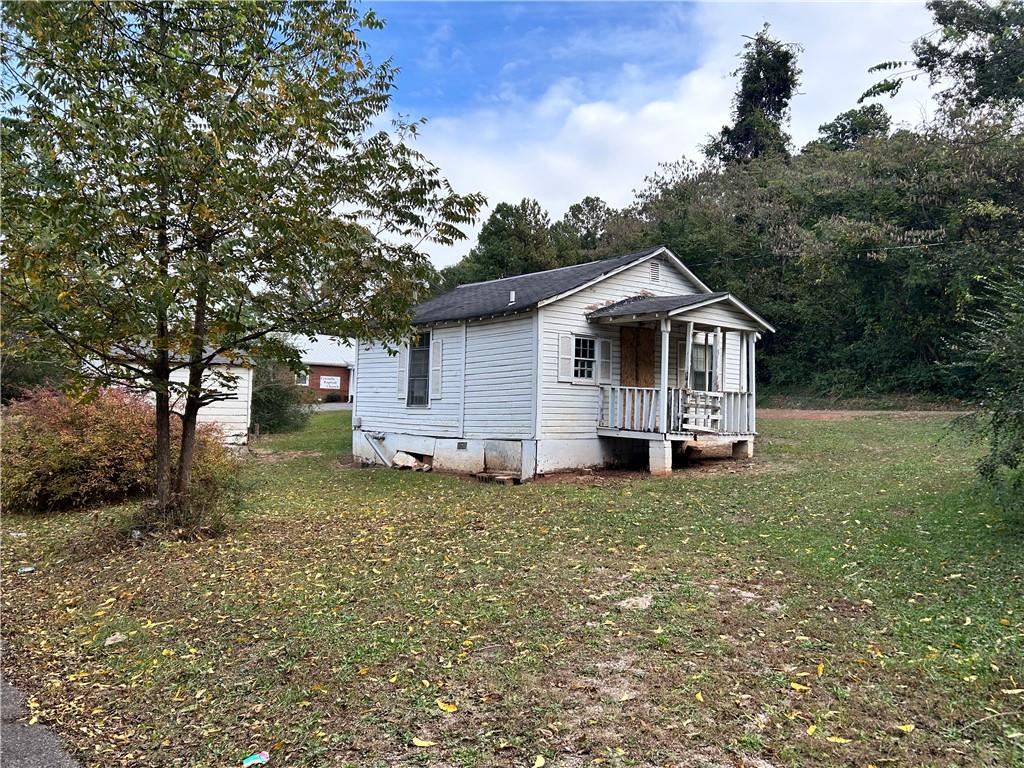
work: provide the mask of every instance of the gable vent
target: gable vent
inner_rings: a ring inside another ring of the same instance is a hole
[[[652,260],[650,263],[650,281],[653,283],[660,283],[660,262],[656,260]]]

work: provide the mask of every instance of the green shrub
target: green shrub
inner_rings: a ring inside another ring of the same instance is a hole
[[[338,392],[328,392],[323,398],[323,402],[328,403],[339,403],[343,401],[342,395]]]
[[[977,413],[961,422],[984,440],[988,450],[977,465],[980,476],[994,488],[998,502],[1006,509],[1024,513],[1024,352],[1024,276],[1008,275],[1002,279],[989,283],[990,293],[984,306],[974,314],[971,329],[964,339],[960,350],[963,366],[975,372],[982,397]]]
[[[3,412],[2,473],[0,477],[0,500],[5,512],[40,512],[81,507],[99,502],[120,500],[153,493],[155,480],[155,430],[153,406],[142,397],[122,390],[106,389],[80,398],[44,388],[9,406]],[[205,426],[199,432],[194,473],[197,498],[223,486],[232,475],[237,475],[237,459],[221,443],[218,431]],[[210,506],[212,502],[200,500],[201,505]],[[172,433],[172,445],[178,441]]]
[[[285,432],[299,429],[306,425],[314,396],[306,387],[295,386],[292,372],[283,366],[269,362],[262,362],[256,366],[252,399],[253,422],[264,432]]]

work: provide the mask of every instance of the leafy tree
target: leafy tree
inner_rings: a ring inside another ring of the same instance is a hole
[[[67,378],[67,361],[40,345],[33,342],[31,335],[13,325],[9,317],[5,317],[0,332],[0,400],[4,404],[26,396],[34,390],[46,388],[56,388],[62,385]]]
[[[574,249],[578,251],[592,251],[596,249],[601,237],[604,233],[607,223],[613,212],[600,197],[588,196],[581,201],[570,206],[567,212],[555,226],[567,240],[569,246],[563,246],[564,250]]]
[[[874,67],[872,71],[888,71],[894,73],[868,90],[861,99],[886,93],[896,95],[906,80],[925,74],[933,85],[947,85],[940,95],[947,109],[955,111],[997,107],[1011,111],[1020,110],[1024,102],[1024,3],[1019,0],[929,0],[927,5],[934,17],[937,29],[912,44],[913,61],[889,61]]]
[[[733,101],[733,126],[723,126],[718,136],[710,139],[704,149],[706,155],[723,163],[744,162],[765,155],[787,155],[790,138],[785,129],[789,118],[790,102],[798,87],[801,71],[797,65],[798,46],[781,42],[769,36],[767,25],[744,45],[740,66],[733,74],[740,77],[740,85]]]
[[[989,124],[963,126],[959,131],[898,132],[890,137],[866,138],[845,152],[807,152],[788,160],[773,155],[727,167],[678,163],[664,167],[639,194],[636,203],[611,222],[600,252],[612,254],[661,243],[671,246],[709,285],[741,295],[774,321],[779,331],[765,337],[758,370],[773,387],[811,388],[836,394],[900,391],[969,395],[975,382],[968,373],[941,365],[954,359],[947,338],[965,325],[965,313],[979,287],[978,277],[1024,267],[1020,238],[1022,220],[1016,214],[1024,201],[1024,189],[1014,181],[1024,172],[1023,139],[1009,135],[972,142],[971,136],[990,136]]]
[[[852,149],[864,137],[885,137],[889,133],[891,119],[886,109],[877,103],[844,112],[831,121],[823,124],[819,127],[820,138],[809,144],[807,148],[822,147],[834,151],[841,151]]]
[[[277,334],[322,331],[341,336],[399,338],[409,326],[408,307],[428,274],[422,242],[453,243],[484,203],[480,195],[456,195],[437,169],[411,146],[417,125],[397,121],[391,131],[377,130],[374,121],[388,109],[396,70],[389,62],[373,64],[360,34],[382,24],[372,12],[361,13],[346,2],[213,4],[159,3],[7,3],[3,8],[5,241],[2,292],[4,313],[45,343],[69,351],[99,384],[118,383],[154,394],[157,438],[156,513],[168,520],[188,511],[198,410],[223,395],[212,360],[218,355],[242,359],[257,352],[295,364],[295,352],[276,341]],[[170,399],[185,395],[176,466],[172,467]],[[177,388],[169,378],[174,370],[187,369],[188,383]]]
[[[516,204],[498,203],[482,226],[476,245],[463,260],[441,271],[441,289],[446,290],[465,283],[494,279],[547,269],[558,266],[558,254],[553,241],[549,216],[536,200],[527,198]]]

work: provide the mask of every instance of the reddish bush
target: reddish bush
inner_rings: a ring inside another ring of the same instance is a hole
[[[108,389],[82,397],[71,396],[44,388],[7,407],[3,413],[2,470],[0,477],[0,501],[8,512],[36,512],[79,507],[97,502],[122,499],[152,492],[155,478],[155,431],[153,406],[143,397],[122,390]],[[196,477],[209,475],[200,465],[210,462],[217,467],[226,460],[227,451],[220,444],[216,432],[203,429],[197,454]]]

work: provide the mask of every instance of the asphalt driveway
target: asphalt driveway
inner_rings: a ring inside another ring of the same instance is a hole
[[[0,726],[0,764],[5,768],[76,768],[77,764],[63,749],[51,730],[40,724],[28,724],[29,716],[25,706],[25,698],[23,694],[4,680],[0,680],[0,712],[2,719]]]

